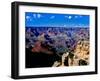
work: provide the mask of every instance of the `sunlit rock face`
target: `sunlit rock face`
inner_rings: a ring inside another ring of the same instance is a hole
[[[58,61],[55,61],[53,65],[54,67],[62,67],[62,66],[66,66],[66,63],[68,62],[68,65],[67,66],[82,66],[82,65],[89,65],[89,41],[86,41],[86,40],[81,40],[81,41],[78,41],[77,45],[74,52],[73,52],[73,58],[70,58],[70,53],[69,52],[67,52],[62,55],[62,60],[58,62]],[[67,62],[65,60],[66,60],[66,58],[67,58]],[[68,58],[67,57],[68,57]]]
[[[74,54],[74,61],[73,65],[79,65],[79,60],[81,59],[87,62],[87,66],[89,63],[89,41],[84,40],[82,41],[78,41]]]

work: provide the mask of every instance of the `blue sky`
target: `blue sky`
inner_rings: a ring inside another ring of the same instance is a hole
[[[89,27],[90,18],[89,15],[74,14],[60,14],[56,13],[58,14],[54,13],[41,13],[29,12],[25,12],[25,26],[28,27],[42,27],[40,26],[47,27]]]

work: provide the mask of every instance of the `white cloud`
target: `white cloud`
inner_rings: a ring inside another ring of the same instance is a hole
[[[33,14],[33,17],[36,18],[36,14]]]
[[[73,17],[71,16],[67,17],[70,19]]]
[[[71,16],[65,16],[65,18],[71,19],[73,17]]]
[[[26,19],[30,19],[30,16],[26,16]]]
[[[75,16],[75,18],[78,18],[78,16]]]
[[[63,27],[66,27],[68,25],[63,25]]]
[[[31,16],[26,16],[26,18],[28,21],[32,21],[32,20]]]
[[[30,20],[31,21],[32,21],[31,17]]]
[[[33,14],[33,17],[36,18],[41,18],[43,16],[40,14]]]
[[[56,16],[51,16],[50,19],[54,19],[55,17]]]
[[[42,15],[41,14],[37,14],[37,18],[40,18]]]

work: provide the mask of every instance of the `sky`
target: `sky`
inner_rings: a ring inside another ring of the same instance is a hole
[[[36,12],[38,13],[34,12],[25,12],[25,26],[28,27],[89,27],[90,17],[89,15],[75,14],[65,14],[51,13],[42,13],[38,12],[40,13]]]

